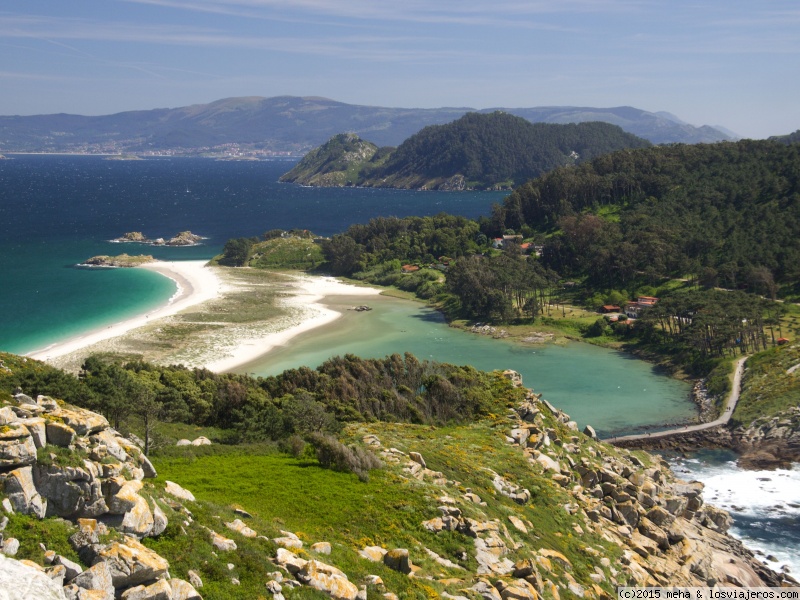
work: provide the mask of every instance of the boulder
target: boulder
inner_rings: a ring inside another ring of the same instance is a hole
[[[295,576],[299,571],[305,567],[307,561],[297,556],[288,550],[279,547],[276,554],[276,562]]]
[[[40,518],[44,518],[47,508],[47,500],[41,497],[34,484],[32,471],[32,467],[27,466],[15,470],[7,474],[4,479],[4,491],[16,511],[25,514],[33,514]]]
[[[78,436],[87,436],[110,428],[109,424],[106,418],[99,414],[85,409],[73,406],[68,409],[60,407],[50,412],[52,416],[57,418],[74,431]]]
[[[23,564],[16,560],[0,555],[0,589],[4,600],[66,600],[62,587],[43,572],[35,568]]]
[[[329,555],[331,552],[331,544],[328,542],[319,542],[314,544],[310,547],[311,551],[316,552],[314,553]]]
[[[171,584],[166,580],[160,580],[148,586],[141,585],[127,589],[121,594],[121,600],[173,600],[173,594]]]
[[[233,540],[226,538],[215,532],[211,531],[210,533],[211,537],[211,542],[214,547],[218,550],[223,551],[232,551],[237,549],[237,545]]]
[[[106,563],[100,562],[85,570],[77,576],[70,582],[72,585],[84,590],[104,592],[114,598],[114,588],[111,570]]]
[[[424,468],[428,467],[427,466],[425,461],[421,454],[418,452],[411,451],[413,452],[409,452],[409,458],[413,461],[419,464]]]
[[[596,432],[592,426],[588,425],[586,425],[583,431],[584,434],[592,439],[596,440],[597,436]]]
[[[168,562],[156,553],[142,545],[139,541],[132,537],[126,535],[123,542],[114,542],[99,551],[94,563],[103,562],[108,566],[114,587],[130,587],[149,582],[164,577],[167,573],[169,566]]]
[[[102,430],[91,436],[91,439],[95,444],[102,445],[107,453],[122,463],[129,461],[130,458],[120,442],[124,443],[122,439],[111,430]]]
[[[0,409],[0,426],[4,426],[10,423],[18,421],[17,415],[14,411],[10,406],[5,406]]]
[[[194,502],[195,498],[193,494],[189,491],[183,488],[179,485],[175,483],[170,481],[165,481],[165,491],[169,494],[180,499]]]
[[[168,581],[172,592],[172,600],[202,600],[201,595],[196,590],[194,586],[188,582],[180,579],[173,578]]]
[[[251,538],[255,538],[257,536],[257,532],[252,529],[245,524],[239,519],[235,519],[233,522],[225,523],[226,527],[230,529],[239,533],[245,537]],[[302,547],[302,543],[300,543],[300,547]],[[283,547],[289,547],[288,545]],[[276,543],[278,543],[276,539]]]
[[[188,446],[192,445],[192,444],[191,440],[185,439],[181,439],[176,442],[176,446]]]
[[[78,564],[58,554],[54,559],[53,564],[63,566],[65,570],[64,577],[66,581],[72,580],[83,572],[83,568]]]
[[[20,544],[19,540],[13,537],[9,537],[2,541],[2,543],[0,546],[0,551],[7,556],[15,556],[19,550]]]
[[[368,560],[375,562],[381,562],[384,556],[387,552],[386,550],[378,546],[365,546],[359,553],[359,555]]]
[[[194,446],[196,446],[211,445],[212,443],[208,438],[201,436],[192,441],[191,444]]]
[[[407,549],[394,549],[383,555],[383,563],[388,567],[396,571],[408,574],[412,571],[412,564],[409,557],[409,553]]]
[[[38,465],[34,470],[34,479],[37,489],[42,496],[47,499],[47,516],[57,515],[62,517],[73,518],[77,516],[90,517],[96,517],[109,511],[102,490],[100,481],[88,469],[77,467],[69,467],[47,466]]]
[[[156,537],[160,535],[165,531],[168,524],[168,520],[165,514],[159,505],[155,501],[152,512],[153,520],[153,525],[151,530],[148,535],[152,537]]]
[[[198,588],[202,588],[203,584],[202,580],[198,573],[192,570],[187,571],[187,575],[189,578],[189,582],[193,587]]]
[[[358,593],[358,589],[356,585],[349,581],[344,573],[337,568],[315,560],[309,560],[295,576],[305,584],[325,593],[338,600],[355,600]]]
[[[49,444],[61,447],[69,447],[72,443],[76,436],[75,430],[67,424],[57,421],[47,420],[45,425],[47,442]]]

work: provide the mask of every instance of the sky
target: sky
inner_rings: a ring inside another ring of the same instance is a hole
[[[235,96],[321,96],[352,104],[397,107],[511,108],[545,106],[634,107],[650,111],[666,111],[693,125],[723,126],[744,137],[761,138],[800,130],[800,2],[796,0],[93,0],[0,0],[0,115],[66,113],[93,115],[200,104]]]

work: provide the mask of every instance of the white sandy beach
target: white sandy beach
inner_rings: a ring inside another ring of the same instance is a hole
[[[193,367],[203,367],[219,372],[230,370],[253,361],[275,347],[287,344],[293,337],[336,320],[342,314],[324,306],[320,301],[327,296],[373,296],[381,293],[379,289],[346,284],[332,277],[297,275],[281,288],[288,293],[280,302],[290,310],[290,315],[258,327],[231,327],[223,337],[209,340],[205,349],[192,348],[194,354],[178,361]],[[167,323],[170,317],[190,307],[218,299],[232,289],[215,267],[206,267],[205,261],[179,261],[167,262],[157,261],[138,267],[155,271],[177,282],[177,291],[166,304],[149,312],[27,354],[30,358],[57,363],[55,359],[74,360],[77,353],[99,344],[93,351],[109,349],[108,344],[137,329]]]
[[[31,358],[46,361],[72,353],[102,341],[117,337],[159,319],[173,315],[187,308],[218,297],[224,288],[222,282],[213,270],[205,267],[207,261],[178,261],[166,262],[158,261],[137,267],[157,272],[175,281],[178,289],[166,304],[149,312],[132,318],[67,340],[27,354]]]
[[[238,340],[238,345],[224,357],[207,364],[206,368],[218,372],[224,372],[253,361],[278,346],[286,345],[295,336],[332,322],[343,314],[333,310],[320,303],[323,298],[331,296],[374,296],[382,293],[379,289],[346,284],[332,277],[312,276],[303,275],[295,277],[296,283],[289,288],[294,293],[283,301],[287,307],[304,309],[305,316],[301,322],[281,330],[268,333],[264,335]]]

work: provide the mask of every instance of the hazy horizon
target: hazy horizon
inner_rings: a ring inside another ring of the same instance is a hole
[[[690,124],[720,126],[752,139],[787,134],[800,128],[796,99],[800,90],[800,6],[790,0],[759,3],[714,0],[663,2],[652,0],[566,0],[559,2],[500,0],[493,2],[444,0],[434,4],[416,0],[393,4],[354,0],[90,0],[79,3],[46,1],[4,6],[0,13],[0,81],[8,92],[0,96],[0,115],[76,114],[95,115],[202,104],[234,96],[319,96],[350,104],[403,108],[584,106],[603,107],[631,106],[651,112],[668,112]]]

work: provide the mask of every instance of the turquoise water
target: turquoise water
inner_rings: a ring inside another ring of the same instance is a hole
[[[34,351],[79,333],[107,325],[134,314],[142,313],[166,301],[175,291],[174,283],[154,273],[137,270],[76,270],[75,265],[97,254],[150,254],[166,260],[207,260],[219,252],[226,241],[232,237],[255,236],[274,228],[305,228],[323,236],[341,232],[351,224],[379,216],[429,215],[444,211],[474,217],[487,214],[492,203],[502,200],[503,193],[455,193],[388,190],[315,189],[277,183],[279,176],[293,166],[286,162],[227,162],[204,159],[163,159],[132,161],[109,161],[97,156],[13,155],[0,163],[0,350],[22,353]],[[135,244],[114,244],[107,241],[130,231],[142,231],[150,238],[169,237],[184,229],[208,237],[204,245],[186,248],[159,248]]]
[[[551,344],[525,345],[500,341],[449,327],[439,314],[417,303],[380,296],[337,299],[329,305],[342,312],[343,317],[330,326],[300,335],[284,347],[277,348],[261,359],[240,368],[239,372],[270,376],[302,365],[317,366],[332,356],[348,353],[375,358],[408,351],[420,358],[460,364],[470,364],[481,370],[512,369],[522,373],[524,385],[531,387],[583,425],[590,424],[604,435],[621,435],[643,427],[679,422],[696,415],[695,407],[689,400],[689,385],[655,372],[651,365],[620,353],[576,342],[564,347]],[[354,312],[347,308],[365,303],[374,309],[368,312]]]

